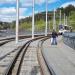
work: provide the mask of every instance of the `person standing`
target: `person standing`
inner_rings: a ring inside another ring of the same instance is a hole
[[[57,32],[53,29],[51,38],[52,38],[51,46],[52,45],[57,45],[57,41],[56,37],[58,36]]]

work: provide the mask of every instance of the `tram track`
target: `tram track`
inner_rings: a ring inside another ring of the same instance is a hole
[[[4,44],[8,44],[7,43],[15,40],[15,37],[11,37],[11,38],[0,39],[0,46],[3,46]],[[19,40],[20,39],[30,38],[32,36],[19,36]]]
[[[15,38],[11,37],[13,38],[0,39],[0,47],[3,46],[8,43],[14,41]],[[11,51],[0,57],[0,62],[2,60],[9,55],[17,51],[19,47],[17,47],[17,48]],[[23,39],[30,38],[32,36],[20,36],[20,40]]]
[[[3,71],[2,72],[0,71],[0,75],[24,75],[20,72],[22,67],[22,64],[23,62],[27,62],[28,60],[24,60],[25,59],[26,52],[28,51],[29,46],[33,41],[36,41],[36,40],[41,40],[39,41],[40,44],[38,45],[38,48],[37,48],[38,50],[37,50],[37,59],[38,59],[38,61],[41,61],[41,58],[39,56],[40,56],[38,51],[40,47],[40,51],[42,47],[41,45],[43,44],[43,42],[50,37],[44,37],[45,36],[37,37],[37,38],[28,41],[22,46],[18,48],[17,48],[17,50],[15,50],[10,53],[7,54],[4,58],[6,58],[6,60],[4,59],[5,61],[7,61],[7,59],[8,59],[8,61],[10,61],[10,62],[6,62],[7,64],[4,63],[3,66],[1,64],[0,69],[1,67],[3,68]],[[39,66],[37,66],[41,68],[41,73],[42,75],[52,75],[47,73],[47,71],[49,71],[47,67],[47,64],[43,65],[43,66],[46,66],[45,68],[47,68],[46,70],[47,70],[46,72],[44,68],[42,69],[42,66],[41,66],[42,64],[39,62]],[[35,75],[35,74],[32,74],[32,75]],[[10,60],[8,58],[10,58]],[[1,61],[3,61],[2,59]],[[27,73],[26,75],[28,75]],[[34,49],[36,49],[34,48]],[[30,58],[29,59],[30,60]],[[33,61],[33,59],[32,60]],[[44,61],[46,61],[44,60]],[[31,49],[31,48],[30,49]],[[29,50],[30,51],[30,50]],[[28,55],[28,54],[27,54]],[[42,55],[42,54],[41,54]],[[32,62],[33,63],[33,62]],[[44,72],[43,71],[44,71]],[[45,72],[45,73],[44,73]]]
[[[12,38],[0,39],[0,47],[6,44],[15,40],[15,38],[13,36]],[[0,56],[0,61],[8,55],[17,50],[17,49],[12,50],[14,51],[9,52],[3,56],[1,58]],[[20,41],[22,39],[30,38],[32,36],[19,36]],[[35,37],[38,37],[40,35],[35,35]],[[43,36],[42,34],[41,36]]]
[[[0,47],[6,44],[15,40],[15,38],[14,37],[10,37],[12,38],[0,39]],[[0,61],[6,57],[7,56],[16,51],[16,50],[19,48],[15,49],[10,52],[9,52],[3,56],[1,58],[0,56]],[[20,41],[22,39],[30,38],[32,36],[19,36]],[[38,37],[40,35],[35,35],[35,37]],[[43,36],[42,34],[41,36]]]
[[[7,43],[15,40],[15,37],[11,37],[11,38],[0,39],[0,46],[1,46]],[[24,36],[19,36],[19,39],[24,39],[32,37],[30,36],[32,35],[26,36],[22,35]],[[45,36],[43,35],[33,35],[36,37],[41,36]]]
[[[42,46],[43,42],[49,38],[48,36],[47,38],[45,38],[41,40],[40,41],[38,44],[37,56],[39,64],[40,64],[41,71],[42,75],[51,75],[48,69],[48,67],[43,56],[42,51]]]
[[[11,63],[2,75],[20,75],[19,74],[20,70],[19,72],[21,66],[21,62],[22,64],[23,58],[24,56],[27,51],[27,49],[30,43],[36,40],[43,38],[44,37],[40,37],[33,39],[25,43],[16,54],[12,61],[11,62]],[[16,72],[13,72],[13,69],[17,70]],[[16,66],[17,63],[17,68]],[[20,61],[19,62],[19,60],[20,60]],[[15,69],[15,68],[16,68],[17,69]],[[16,74],[14,74],[14,73],[15,73]]]
[[[13,56],[11,54],[11,58],[12,57],[14,58],[12,59],[10,64],[8,66],[6,70],[5,68],[5,71],[1,74],[0,75],[37,75],[36,72],[37,74],[39,70],[40,74],[38,75],[56,75],[56,74],[50,65],[49,66],[46,60],[42,51],[43,50],[43,46],[42,46],[45,41],[51,37],[46,36],[48,37],[38,37],[34,39],[27,41],[24,45],[20,47],[18,51],[15,52],[15,57]],[[34,65],[34,67],[32,63],[35,61],[36,62],[35,58],[34,60],[35,55],[34,57],[30,56],[31,53],[32,55],[36,53],[35,52],[36,48],[37,50],[37,54],[38,64],[40,65]],[[37,46],[30,46],[31,43],[36,41],[36,40],[40,41],[38,43],[37,49],[36,47]],[[30,67],[31,64],[31,68],[33,70],[29,70],[31,69],[27,67],[28,65]],[[6,66],[8,65],[4,65],[2,66]],[[10,55],[8,56],[10,57]],[[33,51],[33,54],[32,53]],[[30,64],[27,64],[28,63]],[[32,74],[29,74],[30,73]]]
[[[42,50],[43,52],[43,47],[42,46],[44,42],[48,39],[50,38],[48,37],[45,38],[41,40],[40,41],[38,44],[37,56],[39,64],[41,69],[42,75],[56,75],[53,69],[51,68],[53,67],[48,66],[47,61],[45,60]]]

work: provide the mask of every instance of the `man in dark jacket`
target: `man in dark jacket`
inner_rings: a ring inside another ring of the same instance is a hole
[[[53,45],[57,45],[57,41],[56,37],[58,36],[56,31],[54,29],[52,32],[52,43],[51,44]]]

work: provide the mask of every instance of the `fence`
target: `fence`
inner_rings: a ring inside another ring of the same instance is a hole
[[[64,33],[63,36],[63,40],[65,44],[74,49],[75,49],[75,32],[69,33],[71,32],[66,32],[68,33]]]

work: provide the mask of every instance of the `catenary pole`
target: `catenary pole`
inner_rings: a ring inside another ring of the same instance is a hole
[[[34,39],[34,0],[33,0],[32,5],[32,39]]]
[[[59,23],[61,26],[61,9],[60,12],[60,23]]]
[[[64,15],[64,26],[65,24],[65,19],[66,21],[65,16],[65,12]]]
[[[47,36],[47,10],[48,12],[47,8],[48,4],[48,0],[46,0],[46,21],[45,32],[45,36]]]
[[[67,15],[66,17],[66,26],[67,24]]]
[[[54,8],[54,12],[53,21],[53,29],[56,30],[56,26],[55,15],[55,10]]]
[[[18,32],[19,20],[19,0],[16,0],[16,45],[18,42]]]

